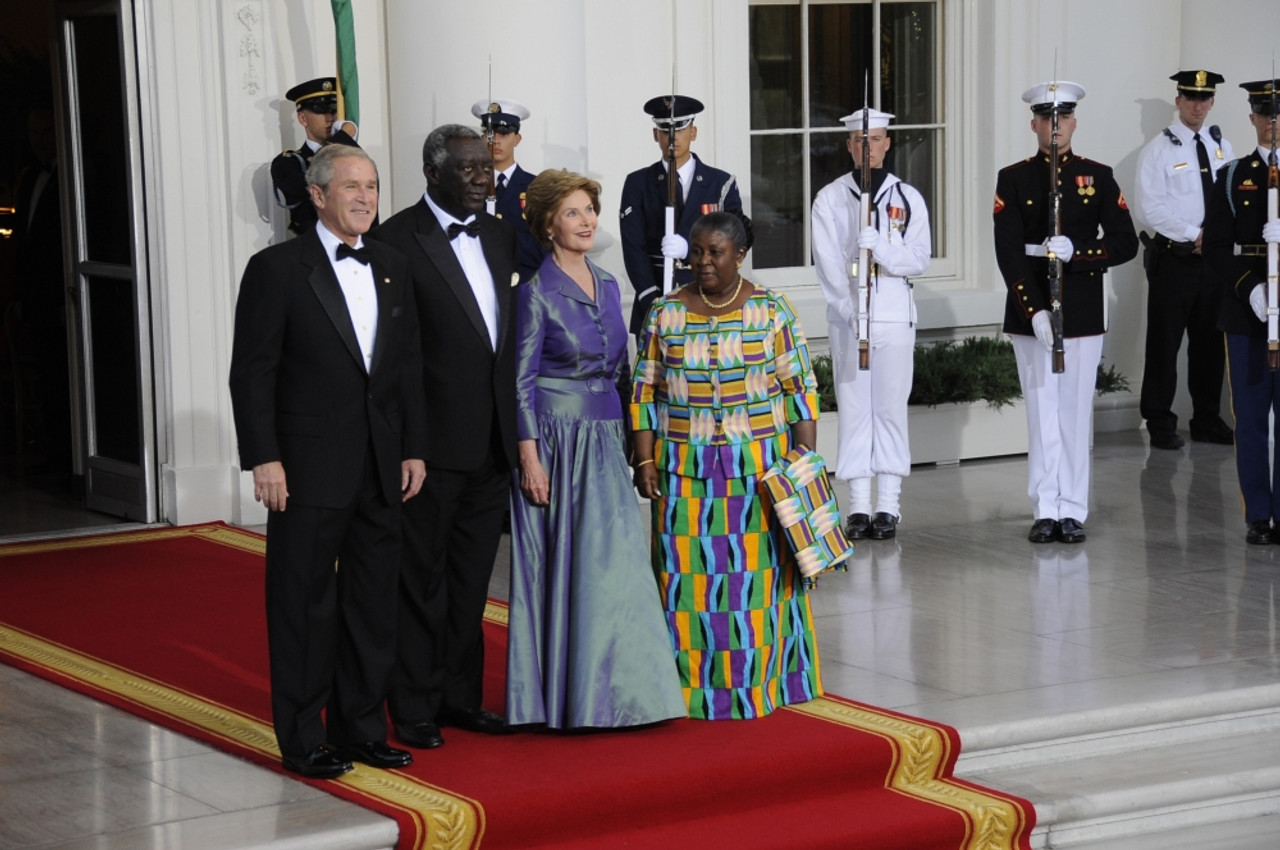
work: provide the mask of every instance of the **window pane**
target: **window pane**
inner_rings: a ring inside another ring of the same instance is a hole
[[[814,133],[811,137],[810,153],[811,193],[814,197],[821,188],[842,175],[848,173],[856,167],[847,147],[848,133],[842,130],[834,133]]]
[[[936,47],[938,4],[931,2],[886,3],[881,6],[882,37],[881,42],[881,90],[883,97],[881,109],[895,115],[894,124],[915,124],[938,123],[941,119],[938,94],[938,82],[934,72],[935,67],[940,67],[942,58]]]
[[[891,148],[886,158],[886,167],[900,179],[916,188],[924,198],[929,213],[932,239],[932,255],[937,258],[945,252],[945,232],[942,215],[944,200],[942,194],[944,185],[942,169],[944,160],[942,155],[944,135],[941,129],[893,130]]]
[[[872,6],[868,3],[851,4],[811,5],[809,11],[810,126],[816,128],[839,126],[839,118],[861,108],[865,97],[872,106],[876,105],[875,92],[864,92],[864,85],[874,85],[874,75],[870,74],[872,59]]]
[[[801,80],[800,7],[798,3],[793,5],[754,5],[750,7],[750,52],[751,130],[793,128],[801,124]]]
[[[131,264],[130,206],[128,181],[129,164],[124,125],[125,107],[120,71],[119,34],[115,17],[107,15],[76,18],[73,24],[79,126],[75,129],[84,144],[83,159],[84,226],[87,251],[86,259],[124,265]]]
[[[86,275],[85,281],[88,291],[91,350],[88,362],[94,410],[93,414],[95,455],[134,464],[141,463],[139,411],[138,363],[135,290],[133,280]]]
[[[752,138],[752,207],[754,231],[753,268],[769,268],[806,265],[808,260],[804,255],[804,224],[808,202],[804,197],[802,173],[802,136],[798,134],[757,136]]]

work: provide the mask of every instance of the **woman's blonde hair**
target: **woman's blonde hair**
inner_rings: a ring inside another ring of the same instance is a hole
[[[525,194],[525,218],[531,233],[544,249],[551,250],[551,228],[555,216],[565,198],[576,191],[581,190],[587,193],[598,214],[600,210],[599,198],[601,187],[598,182],[582,175],[567,170],[549,169],[541,172],[529,185]]]

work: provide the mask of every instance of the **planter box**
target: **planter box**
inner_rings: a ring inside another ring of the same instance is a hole
[[[954,463],[961,460],[1027,453],[1028,442],[1025,401],[1019,400],[996,410],[984,402],[909,407],[909,436],[913,465],[929,463]],[[821,414],[818,426],[818,452],[827,460],[829,469],[835,469],[838,435],[838,416],[834,411]]]

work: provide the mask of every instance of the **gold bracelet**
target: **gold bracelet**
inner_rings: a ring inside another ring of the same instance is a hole
[[[643,466],[647,464],[651,464],[655,461],[652,458],[641,461],[635,465],[635,469],[638,470]]]

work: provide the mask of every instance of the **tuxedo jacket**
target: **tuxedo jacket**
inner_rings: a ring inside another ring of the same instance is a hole
[[[428,467],[470,472],[480,468],[492,446],[500,445],[500,454],[513,469],[516,464],[516,437],[513,285],[516,281],[517,236],[513,225],[484,213],[477,214],[481,245],[493,279],[498,313],[497,347],[495,351],[472,289],[444,231],[424,199],[394,215],[371,233],[372,238],[390,245],[408,258],[419,317],[426,410],[427,452],[425,456]]]
[[[373,359],[367,372],[342,290],[315,229],[252,256],[242,278],[236,309],[230,387],[242,469],[278,460],[283,463],[291,503],[334,509],[349,504],[363,483],[368,457],[372,454],[381,491],[390,505],[400,504],[402,459],[425,457],[420,337],[410,275],[405,258],[384,245],[373,244],[372,272],[379,306]]]
[[[627,275],[635,292],[629,328],[634,335],[642,329],[652,303],[662,293],[663,269],[661,241],[665,234],[665,208],[667,201],[667,162],[659,161],[627,175],[621,195],[620,232]],[[675,223],[675,232],[687,239],[693,225],[701,215],[711,212],[742,210],[742,204],[734,175],[705,164],[695,154],[691,154],[696,163],[691,185],[681,213]],[[692,282],[692,271],[682,262],[677,262],[673,278],[675,286]]]

